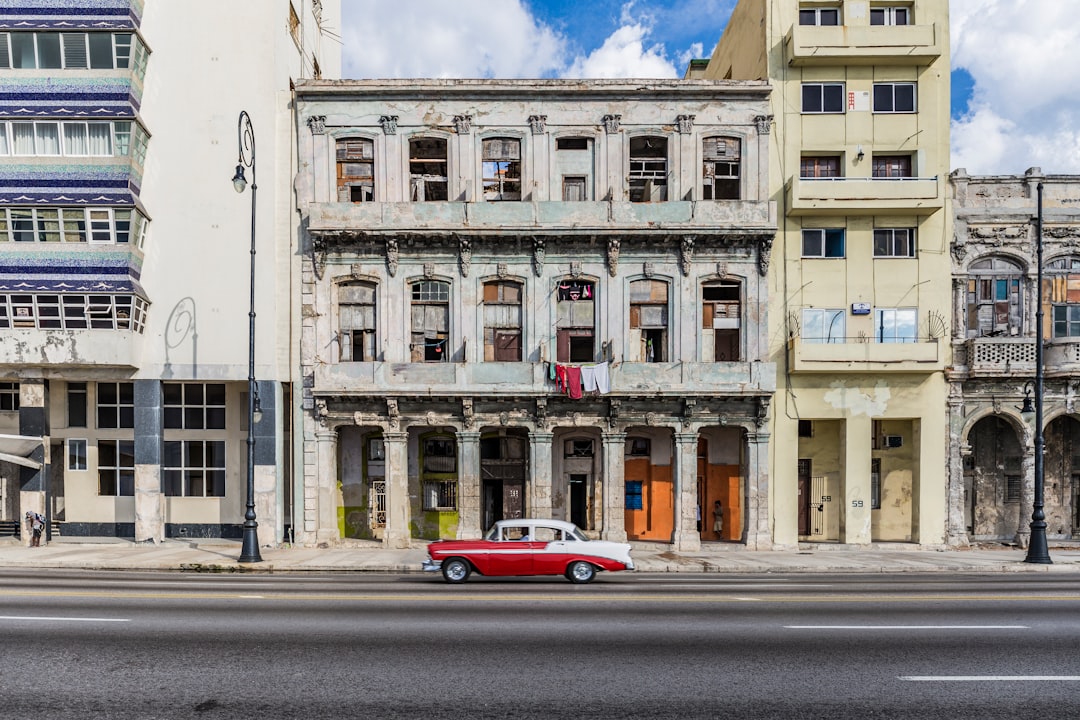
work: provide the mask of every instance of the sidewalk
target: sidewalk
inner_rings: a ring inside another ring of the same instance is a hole
[[[16,538],[0,538],[0,568],[45,568],[209,572],[420,572],[420,564],[426,556],[426,542],[417,540],[417,546],[407,550],[388,550],[376,542],[345,548],[317,548],[283,547],[261,549],[262,563],[239,565],[240,542],[220,539],[194,540],[171,539],[157,545],[112,538],[58,538],[41,548],[24,548]],[[782,573],[960,573],[1035,572],[1080,573],[1080,545],[1050,548],[1051,565],[1026,564],[1024,550],[1008,547],[962,550],[921,550],[910,546],[857,548],[829,545],[789,551],[754,551],[718,545],[693,553],[676,553],[665,545],[635,543],[632,555],[639,572]]]

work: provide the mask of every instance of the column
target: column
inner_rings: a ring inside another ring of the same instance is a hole
[[[134,487],[135,520],[134,537],[137,542],[151,541],[157,543],[165,539],[165,499],[162,484],[161,466],[163,453],[163,418],[161,384],[159,380],[135,380],[134,385],[134,458],[135,466]]]
[[[481,491],[479,446],[481,433],[475,431],[461,431],[457,433],[459,462],[458,467],[458,500],[459,518],[457,539],[473,539],[480,538],[482,534],[481,523]]]
[[[392,431],[384,433],[383,437],[385,446],[386,499],[387,512],[384,545],[391,549],[404,549],[410,546],[411,533],[410,528],[410,507],[408,481],[408,432]]]
[[[965,516],[965,496],[963,462],[964,456],[962,437],[964,421],[963,412],[963,400],[959,383],[951,383],[950,396],[948,400],[949,415],[948,430],[948,471],[946,543],[952,547],[968,547],[969,541],[967,534]]]
[[[772,540],[769,528],[769,478],[768,469],[769,433],[760,431],[747,431],[746,436],[746,454],[747,508],[746,543],[747,549],[768,550],[772,549]],[[711,522],[711,516],[706,515],[703,521]]]
[[[1035,473],[1035,452],[1032,432],[1025,431],[1023,439],[1024,443],[1024,453],[1022,461],[1022,489],[1017,530],[1015,541],[1020,548],[1025,549],[1029,547],[1034,499]]]
[[[333,542],[339,539],[337,519],[338,449],[338,434],[335,428],[321,426],[316,433],[318,448],[317,458],[318,470],[316,488],[305,488],[305,526],[310,522],[314,523],[315,540],[317,544]]]
[[[840,542],[850,544],[869,544],[872,538],[871,529],[871,460],[872,420],[867,415],[849,416],[844,424],[842,496],[839,500],[841,517]]]
[[[283,455],[280,445],[282,434],[279,430],[282,426],[280,414],[281,403],[279,382],[272,381],[258,381],[258,396],[262,413],[261,419],[254,424],[254,498],[258,527],[257,531],[259,546],[274,546],[280,541],[281,524],[278,510],[279,500],[279,460]]]
[[[48,511],[49,499],[48,487],[49,459],[46,447],[49,441],[48,388],[44,380],[40,379],[20,380],[19,434],[28,437],[42,437],[42,445],[36,448],[27,459],[40,463],[37,469],[23,466],[19,467],[20,504],[18,518],[23,527],[22,540],[24,546],[29,546],[31,535],[30,526],[25,520],[25,512],[31,511],[43,514],[50,523],[51,517]],[[42,536],[42,543],[48,539],[48,530]]]
[[[697,493],[697,456],[698,432],[676,432],[674,436],[676,443],[676,452],[673,461],[675,508],[673,543],[675,550],[685,552],[692,552],[700,550],[700,534],[697,528],[698,500]]]
[[[553,432],[534,431],[530,433],[529,502],[528,514],[533,517],[547,519],[552,518],[553,509],[552,502],[552,454]]]
[[[616,542],[626,542],[627,536],[625,529],[625,484],[624,465],[626,433],[604,433],[602,438],[603,446],[603,474],[604,520],[601,539]]]

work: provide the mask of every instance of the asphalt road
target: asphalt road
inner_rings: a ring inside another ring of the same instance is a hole
[[[278,575],[226,576],[188,574],[0,571],[0,717],[51,720],[66,718],[673,718],[1067,718],[1080,716],[1080,580],[1071,575],[919,576],[740,576],[607,575],[584,587],[560,579],[474,580],[450,587],[434,576]]]

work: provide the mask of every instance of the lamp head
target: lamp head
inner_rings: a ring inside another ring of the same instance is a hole
[[[1035,416],[1035,410],[1032,397],[1032,388],[1030,382],[1024,386],[1024,394],[1023,404],[1020,411],[1024,419],[1029,421]]]
[[[242,164],[238,164],[232,181],[235,191],[241,194],[245,190],[247,183]]]

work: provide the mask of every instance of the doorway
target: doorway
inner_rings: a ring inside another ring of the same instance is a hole
[[[587,527],[587,499],[588,475],[575,473],[568,476],[569,505],[569,514],[571,522],[581,528]]]
[[[810,511],[811,481],[811,460],[801,458],[798,462],[798,536],[806,536],[810,534]]]

